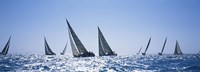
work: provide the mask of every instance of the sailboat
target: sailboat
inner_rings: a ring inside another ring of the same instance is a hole
[[[182,55],[183,54],[180,48],[178,41],[176,39],[175,52],[174,50],[174,55]]]
[[[158,55],[162,55],[163,52],[167,41],[167,38],[166,38],[162,49],[160,53],[158,53]]]
[[[99,28],[98,26],[98,34],[99,48],[99,56],[117,56],[117,54],[113,51],[112,50],[105,39],[100,29]]]
[[[47,42],[45,36],[44,39],[45,43],[44,41],[45,49],[45,55],[56,55],[50,48]]]
[[[151,41],[151,36],[150,38],[146,48],[144,53],[142,53],[142,55],[146,55],[146,51],[147,51]]]
[[[67,19],[66,20],[68,27],[70,41],[73,55],[75,57],[93,57],[96,55],[92,52],[88,52],[82,43],[79,39],[77,35],[76,35],[74,31],[70,25]]]
[[[142,47],[141,47],[137,54],[139,54],[141,51]]]
[[[10,45],[11,35],[8,41],[0,54],[1,55],[7,55]]]
[[[67,42],[63,51],[61,51],[63,52],[59,54],[64,55],[66,51],[67,45],[68,42]]]

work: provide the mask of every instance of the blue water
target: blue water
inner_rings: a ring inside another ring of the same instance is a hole
[[[33,54],[29,55],[14,55],[0,56],[0,71],[20,71],[18,72],[25,71],[42,71],[65,72],[84,71],[91,71],[98,72],[98,71],[102,72],[106,71],[115,72],[143,72],[166,71],[173,71],[171,72],[178,71],[187,71],[185,72],[192,71],[200,71],[200,55],[193,55],[191,54],[178,56],[170,55],[165,55],[161,56],[155,55],[148,55],[144,56],[140,55],[118,56],[108,57],[97,57],[79,58],[75,58],[67,56],[62,56],[60,55],[54,56],[36,55]]]

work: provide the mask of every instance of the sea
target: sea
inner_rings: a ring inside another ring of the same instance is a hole
[[[200,55],[196,54],[173,55],[168,54],[160,56],[161,55],[144,55],[146,56],[138,55],[134,55],[114,56],[105,56],[101,57],[97,56],[95,57],[84,57],[76,58],[65,55],[48,56],[44,55],[36,54],[30,54],[22,55],[18,54],[10,55],[12,54],[4,56],[0,56],[0,72],[200,72]]]

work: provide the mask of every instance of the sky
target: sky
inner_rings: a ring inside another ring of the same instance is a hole
[[[142,45],[143,48],[141,52],[144,52],[149,38],[152,38],[147,54],[156,54],[161,51],[164,41],[167,36],[168,40],[164,52],[164,53],[169,54],[173,54],[175,47],[175,43],[177,39],[178,41],[183,53],[188,54],[194,54],[200,51],[199,43],[200,39],[200,0],[0,0],[0,51],[2,50],[6,43],[10,35],[12,35],[11,43],[9,51],[10,54],[44,54],[44,36],[45,36],[51,48],[56,54],[60,54],[65,46],[66,42],[68,42],[68,46],[67,48],[66,55],[72,55],[68,31],[67,24],[65,20],[67,18],[72,27],[88,51],[93,51],[98,57],[98,37],[97,26],[99,26],[104,36],[112,49],[119,55],[135,55]]]

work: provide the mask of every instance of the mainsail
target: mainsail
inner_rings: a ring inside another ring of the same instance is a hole
[[[114,56],[118,55],[112,51],[112,50],[105,39],[100,29],[99,28],[98,26],[98,34],[99,48],[99,56],[107,56],[116,55]]]
[[[45,36],[44,38],[45,42],[44,46],[45,44],[45,55],[56,55],[50,48],[47,42]]]
[[[162,49],[160,53],[157,54],[162,55],[163,52],[167,41],[167,38],[166,38]]]
[[[180,48],[178,41],[176,41],[175,52],[174,50],[174,55],[182,55],[183,54]]]
[[[142,53],[142,55],[146,55],[146,51],[147,51],[151,41],[151,36],[150,38],[146,48],[144,53]]]
[[[61,51],[63,52],[59,54],[64,55],[66,51],[67,45],[68,42],[67,42],[63,51]]]
[[[139,54],[141,51],[142,47],[141,47],[137,54]]]
[[[10,45],[10,43],[11,35],[10,37],[4,48],[0,54],[1,55],[7,55]]]
[[[82,43],[79,39],[77,35],[76,35],[74,31],[70,25],[67,19],[66,20],[68,27],[70,41],[72,50],[74,57],[91,57],[95,56],[94,53],[90,52],[88,52]]]

